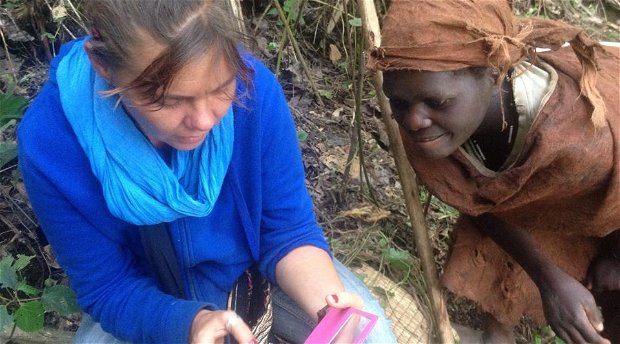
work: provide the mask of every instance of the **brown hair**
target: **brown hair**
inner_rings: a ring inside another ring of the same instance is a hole
[[[251,85],[252,71],[243,61],[238,49],[244,38],[235,28],[233,14],[228,11],[225,1],[209,0],[130,0],[88,0],[86,4],[86,15],[90,21],[93,48],[92,53],[114,72],[131,69],[133,61],[137,57],[132,54],[132,49],[136,47],[145,34],[164,47],[160,55],[129,84],[112,90],[107,94],[117,94],[134,88],[151,104],[161,103],[168,88],[177,73],[195,58],[215,49],[220,55],[239,76],[249,89]]]

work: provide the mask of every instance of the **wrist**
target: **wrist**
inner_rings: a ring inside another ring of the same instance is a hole
[[[553,290],[567,282],[567,278],[573,280],[573,278],[567,274],[561,269],[553,264],[551,264],[540,269],[540,274],[537,278],[533,278],[534,281],[541,293],[548,291]]]
[[[190,333],[189,338],[191,343],[195,342],[195,338],[196,338],[198,333],[207,321],[213,311],[206,309],[202,309],[197,312],[192,321],[190,329]]]

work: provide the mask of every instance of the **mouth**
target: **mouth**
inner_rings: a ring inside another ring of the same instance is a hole
[[[179,141],[185,144],[194,144],[202,142],[203,139],[204,141],[205,135],[193,135],[191,136],[187,136],[179,137]]]
[[[413,137],[413,140],[417,143],[429,143],[438,140],[448,134],[446,133],[442,133],[442,134],[431,136],[417,137]]]

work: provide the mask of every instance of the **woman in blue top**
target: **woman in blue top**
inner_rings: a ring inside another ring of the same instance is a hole
[[[91,36],[65,44],[50,68],[50,76],[21,123],[18,134],[20,166],[33,209],[60,262],[69,277],[85,315],[75,342],[223,342],[228,334],[241,344],[265,340],[265,332],[258,332],[268,314],[273,314],[272,334],[289,341],[302,341],[316,323],[318,311],[327,305],[335,307],[363,306],[382,317],[368,341],[395,342],[381,309],[355,277],[332,258],[322,232],[313,215],[312,202],[305,187],[303,169],[294,126],[279,84],[265,66],[239,47],[224,1],[122,1],[104,0],[87,2],[86,12],[92,24]],[[256,277],[256,271],[271,283],[272,309],[262,296],[269,288]]]

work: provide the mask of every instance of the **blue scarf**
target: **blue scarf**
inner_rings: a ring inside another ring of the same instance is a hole
[[[191,151],[172,151],[171,167],[166,164],[156,149],[137,127],[121,106],[117,106],[118,96],[104,97],[99,92],[111,89],[111,85],[97,75],[91,65],[84,48],[84,41],[75,43],[58,65],[57,78],[62,106],[66,116],[90,162],[92,171],[101,183],[107,206],[113,215],[135,225],[146,225],[172,221],[185,216],[203,217],[210,213],[218,196],[231,159],[234,137],[232,105],[221,121],[213,127],[202,144]]]

